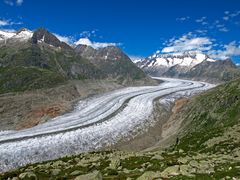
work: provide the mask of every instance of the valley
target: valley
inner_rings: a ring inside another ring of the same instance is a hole
[[[67,155],[93,150],[98,150],[109,146],[121,139],[137,135],[155,121],[150,120],[153,112],[153,103],[154,99],[159,98],[162,100],[169,96],[172,98],[179,97],[179,92],[185,92],[182,96],[188,93],[188,96],[194,93],[206,90],[215,86],[210,84],[192,81],[163,78],[157,78],[165,82],[157,86],[149,86],[131,87],[125,88],[94,97],[81,100],[76,106],[74,111],[55,118],[47,122],[28,129],[17,131],[2,131],[0,138],[1,171],[5,171],[14,168],[31,163],[53,159]]]
[[[164,15],[158,17],[153,23],[165,18],[166,22],[154,24],[154,28],[146,24],[128,34],[133,28],[124,22],[131,20],[131,13],[138,14],[136,21],[132,22],[134,29],[141,14],[145,14],[141,21],[145,19],[150,14],[142,10],[132,11],[125,14],[121,12],[121,16],[128,15],[122,22],[118,17],[111,20],[113,12],[107,13],[107,18],[102,16],[102,10],[93,18],[102,17],[99,21],[91,24],[89,18],[95,13],[82,5],[89,1],[82,2],[74,1],[71,5],[76,3],[78,10],[83,11],[87,9],[87,13],[76,13],[69,17],[64,14],[64,23],[51,22],[48,14],[49,25],[37,18],[35,23],[25,25],[31,29],[22,27],[22,17],[18,16],[19,22],[12,22],[12,18],[0,19],[0,180],[58,180],[62,179],[81,180],[120,180],[195,179],[206,180],[210,179],[233,180],[240,179],[240,71],[239,67],[240,43],[236,35],[217,39],[216,34],[231,32],[226,26],[233,22],[234,17],[240,16],[240,11],[225,11],[223,17],[213,23],[205,16],[194,21],[193,17],[171,18]],[[190,27],[175,24],[172,29],[170,21],[175,20],[179,23],[190,22],[198,29],[197,23],[210,30],[199,29],[178,33],[178,29]],[[3,2],[14,8],[21,8],[22,0],[7,0]],[[55,17],[53,11],[58,10],[59,3],[51,7],[49,2],[43,8],[51,8],[51,17]],[[118,10],[110,1],[96,5],[98,11],[102,5]],[[90,25],[99,25],[100,21],[105,27],[84,31]],[[124,25],[114,30],[113,21]],[[102,28],[106,28],[104,37],[99,34]],[[155,14],[164,12],[165,8],[155,10]],[[149,3],[145,4],[153,7],[159,2]],[[59,20],[63,10],[54,18]],[[38,9],[39,4],[28,10]],[[43,23],[48,29],[43,28],[39,22]],[[179,7],[185,8],[181,0]],[[126,3],[118,2],[117,7]],[[87,21],[83,23],[84,14]],[[106,19],[112,22],[104,23]],[[235,22],[236,28],[240,24]],[[90,4],[91,10],[95,7]],[[127,10],[128,6],[121,8]],[[204,4],[204,9],[209,7]]]

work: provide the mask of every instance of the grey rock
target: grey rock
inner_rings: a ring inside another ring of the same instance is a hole
[[[77,176],[83,173],[81,172],[83,171],[77,170],[74,171],[69,174],[72,176]]]
[[[52,175],[55,176],[59,175],[61,171],[61,169],[52,169],[51,172]]]
[[[32,172],[23,172],[25,173],[21,173],[19,176],[19,179],[24,180],[37,180],[38,179],[36,175],[37,174],[35,174]]]
[[[159,180],[160,176],[160,173],[158,172],[148,171],[146,172],[138,178],[136,179],[139,180],[152,180],[158,178]]]
[[[155,155],[150,159],[154,160],[153,159],[159,160],[163,160],[164,159],[161,155],[157,154]]]
[[[179,172],[180,166],[178,165],[174,165],[176,166],[171,166],[166,168],[161,174],[161,175],[163,178],[167,178],[171,176],[176,176],[180,174],[180,170]]]
[[[94,171],[94,172],[88,174],[82,175],[76,177],[75,180],[102,180],[102,176],[101,172],[97,171]]]

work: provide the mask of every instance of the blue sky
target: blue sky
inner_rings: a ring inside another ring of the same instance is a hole
[[[240,61],[239,57],[240,53],[240,0],[86,0],[57,0],[1,0],[0,5],[0,29],[17,29],[22,27],[26,27],[33,30],[39,27],[44,27],[51,31],[66,38],[64,40],[76,41],[80,38],[87,37],[93,42],[101,42],[114,43],[118,45],[129,55],[143,57],[150,55],[158,50],[164,53],[179,51],[186,48],[205,51],[218,58],[224,58],[230,55],[236,62]]]

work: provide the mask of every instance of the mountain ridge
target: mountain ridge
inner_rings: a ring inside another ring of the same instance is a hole
[[[52,85],[56,85],[64,83],[68,80],[96,79],[111,78],[115,79],[121,83],[126,83],[138,81],[145,81],[143,82],[151,81],[144,73],[144,72],[135,66],[124,52],[117,47],[111,47],[101,48],[93,52],[98,55],[90,58],[79,53],[71,46],[59,40],[54,34],[43,28],[39,28],[34,31],[31,31],[25,28],[19,30],[14,32],[8,32],[0,31],[0,72],[4,74],[0,76],[0,80],[2,83],[0,86],[0,93],[15,91],[19,91],[19,88],[14,89],[14,83],[27,87],[23,89],[35,89],[40,86],[30,86],[30,84],[34,84],[34,78],[24,78],[22,72],[29,71],[29,75],[31,76],[41,77],[41,79],[52,83]],[[61,78],[58,78],[54,80],[48,77],[40,76],[42,69],[50,73],[54,73]],[[11,76],[11,68],[16,68],[24,70],[16,71],[19,74]],[[9,76],[16,78],[12,80],[11,87],[4,77]],[[39,69],[32,75],[32,67]],[[118,60],[113,65],[112,60],[118,56]],[[105,56],[110,53],[112,55],[105,61]],[[40,87],[48,87],[49,83],[42,83],[46,85]],[[100,61],[96,65],[96,57]],[[28,84],[29,88],[24,85]]]
[[[211,58],[206,54],[199,52],[187,52],[180,54],[161,54],[158,51],[157,53],[144,59],[141,61],[137,61],[136,64],[139,68],[143,69],[147,74],[154,76],[159,76],[179,78],[185,78],[195,80],[202,80],[215,83],[224,82],[235,78],[240,76],[240,72],[237,67],[230,59],[222,60],[215,60]]]

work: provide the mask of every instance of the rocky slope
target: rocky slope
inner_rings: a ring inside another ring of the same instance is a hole
[[[123,88],[123,85],[118,84],[115,80],[85,80],[77,81],[79,80],[74,80],[58,86],[50,88],[28,91],[27,92],[9,93],[0,95],[0,131],[7,130],[18,130],[32,127],[45,122],[55,117],[63,114],[73,110],[77,102],[85,98],[103,93],[120,88]]]
[[[187,52],[177,55],[167,54],[163,54],[157,53],[143,60],[136,63],[138,67],[142,69],[148,74],[155,76],[160,76],[180,78],[184,78],[198,80],[202,80],[210,82],[216,82],[214,83],[224,82],[228,81],[240,76],[240,72],[236,65],[229,59],[221,61],[212,59],[207,55],[200,52]]]
[[[190,78],[196,80],[202,80],[210,82],[226,82],[237,78],[240,77],[240,71],[234,63],[229,59],[225,60],[219,60],[215,62],[208,62],[210,61],[203,62],[197,65],[193,68],[191,68],[188,72],[181,74],[178,75],[179,78]],[[164,74],[167,75],[169,74]]]
[[[1,175],[2,180],[11,177],[18,177],[21,179],[28,176],[41,179],[51,176],[55,178],[87,179],[89,177],[93,179],[125,179],[129,178],[141,180],[142,179],[208,179],[236,179],[240,178],[240,151],[239,147],[240,139],[240,96],[240,79],[238,79],[221,85],[209,91],[191,99],[183,106],[182,105],[170,120],[174,123],[181,123],[181,128],[174,134],[170,136],[174,136],[172,146],[163,150],[160,146],[149,152],[130,152],[108,151],[85,153],[78,155],[38,164],[29,165],[23,168],[10,172]]]
[[[98,67],[100,69],[106,74],[107,74],[113,78],[117,78],[123,81],[127,78],[128,79],[141,79],[145,77],[145,76],[144,72],[135,66],[134,64],[127,55],[122,52],[118,47],[112,46],[107,47],[98,49],[95,49],[89,46],[83,45],[80,44],[75,47],[75,52],[81,56],[82,57],[87,59],[92,63]]]

